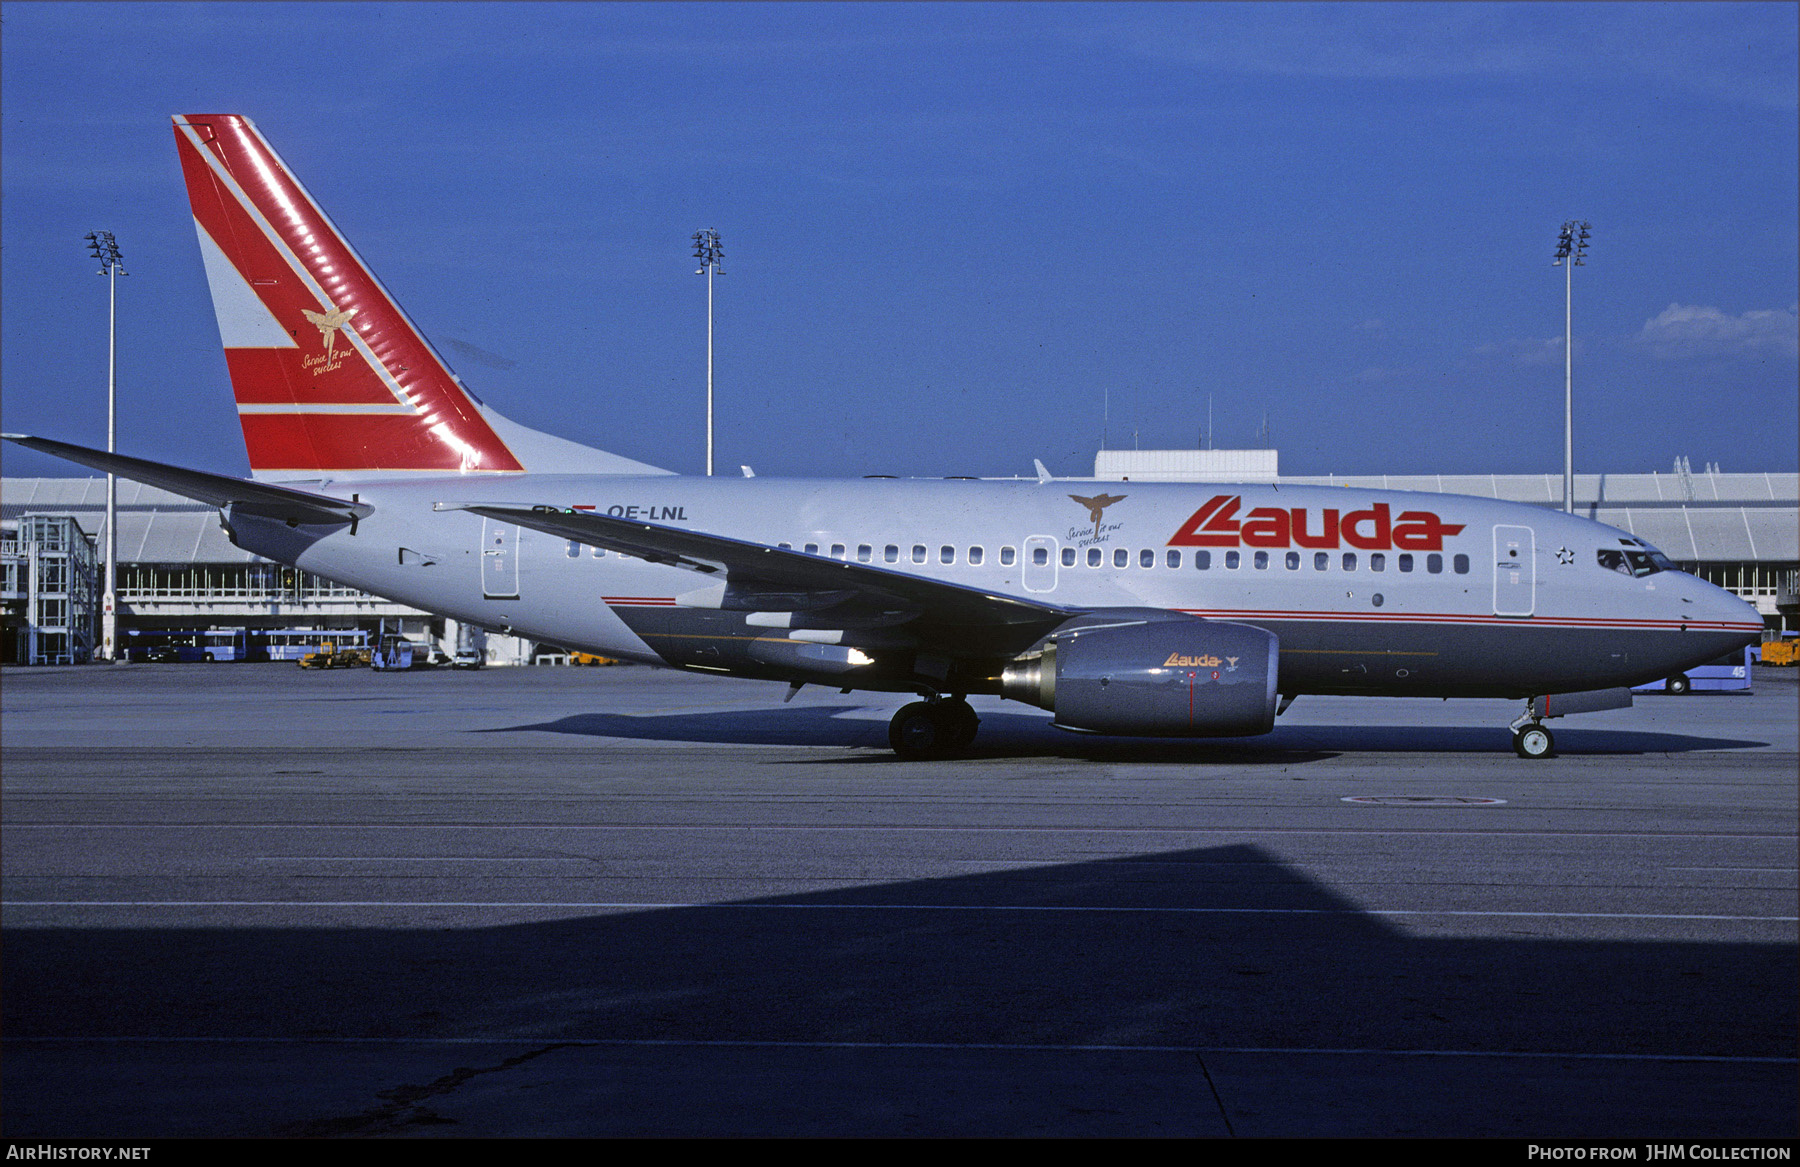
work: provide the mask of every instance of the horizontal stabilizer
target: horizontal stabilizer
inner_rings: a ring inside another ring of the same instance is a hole
[[[241,513],[307,524],[338,524],[354,522],[373,512],[373,506],[266,483],[255,482],[170,465],[38,437],[8,434],[0,436],[28,448],[219,507],[233,506]]]
[[[437,509],[466,511],[541,532],[645,559],[707,574],[722,573],[734,587],[786,592],[852,592],[872,601],[914,609],[932,624],[970,626],[1054,626],[1076,614],[1075,610],[859,563],[842,561],[717,535],[549,506],[525,507],[502,504],[437,504]]]

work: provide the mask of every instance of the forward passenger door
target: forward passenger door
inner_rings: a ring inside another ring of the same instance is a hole
[[[1533,529],[1525,526],[1497,525],[1493,528],[1494,563],[1493,608],[1495,615],[1522,617],[1531,616],[1535,609],[1535,558]]]

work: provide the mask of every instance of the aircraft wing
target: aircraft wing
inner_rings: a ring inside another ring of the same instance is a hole
[[[1032,634],[1061,623],[1081,611],[986,590],[921,577],[868,564],[843,561],[718,535],[557,507],[439,503],[439,509],[459,509],[560,537],[708,575],[719,575],[732,591],[745,595],[737,606],[749,606],[760,595],[798,601],[809,595],[840,602],[853,598],[872,605],[912,611],[921,624],[940,627],[1011,629]]]
[[[0,435],[14,443],[222,508],[231,507],[242,513],[306,524],[351,524],[373,512],[373,506],[277,485],[193,470],[62,442],[25,435]]]

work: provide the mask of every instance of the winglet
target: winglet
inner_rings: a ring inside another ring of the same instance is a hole
[[[1041,460],[1034,458],[1034,466],[1036,470],[1038,485],[1046,484],[1051,481],[1053,477]]]

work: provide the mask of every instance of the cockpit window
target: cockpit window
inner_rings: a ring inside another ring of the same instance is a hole
[[[1603,548],[1597,551],[1597,564],[1604,569],[1639,578],[1670,570],[1677,570],[1674,564],[1662,552],[1633,540],[1633,548],[1642,546],[1643,550]]]

